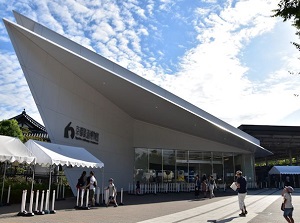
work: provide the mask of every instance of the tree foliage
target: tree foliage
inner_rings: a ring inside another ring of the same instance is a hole
[[[17,121],[14,119],[10,120],[6,120],[0,121],[0,135],[4,135],[9,136],[16,137],[20,139],[22,142],[24,139],[24,137],[22,132],[19,126]]]
[[[278,2],[278,8],[272,11],[276,13],[272,16],[275,17],[282,17],[284,22],[288,20],[293,20],[292,23],[292,25],[296,27],[297,31],[295,34],[300,38],[300,0],[280,0],[279,4]],[[292,43],[299,51],[300,49],[300,44],[294,42]]]

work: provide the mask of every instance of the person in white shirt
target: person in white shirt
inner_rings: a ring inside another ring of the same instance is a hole
[[[293,214],[293,209],[292,198],[291,194],[292,194],[294,190],[291,186],[288,186],[284,188],[282,192],[283,200],[283,207],[282,207],[284,212],[283,215],[287,222],[292,223],[294,223],[294,220],[292,216]]]
[[[94,172],[92,171],[90,171],[90,176],[89,181],[86,187],[87,188],[89,189],[89,199],[91,203],[91,206],[95,206],[95,192],[97,184],[97,181],[94,175]]]
[[[116,202],[117,191],[112,178],[109,179],[109,184],[107,188],[108,192],[108,198],[106,206],[108,207],[109,204],[112,200],[114,203],[114,207],[118,207],[117,200]]]

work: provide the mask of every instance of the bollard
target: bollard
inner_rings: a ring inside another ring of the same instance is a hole
[[[38,201],[39,197],[39,190],[36,191],[36,195],[35,208],[34,213],[37,214],[38,212],[38,207],[39,199]]]
[[[7,204],[5,205],[9,205],[10,199],[11,185],[9,185],[7,199]]]
[[[100,203],[99,204],[100,196],[100,187],[97,187],[97,190],[96,203],[98,207]]]
[[[79,200],[80,190],[78,187],[77,191],[76,204],[75,208],[76,210],[79,206]]]
[[[86,207],[88,207],[89,197],[89,189],[87,189],[86,202]]]
[[[45,205],[44,212],[45,214],[49,214],[50,213],[49,208],[49,190],[46,191],[46,196]]]
[[[50,214],[55,214],[56,212],[54,208],[55,202],[55,190],[53,190],[52,202],[52,206],[50,212]]]
[[[105,191],[105,205],[107,205],[109,197],[109,191],[107,188]]]
[[[26,200],[26,196],[27,192],[26,190],[23,190],[22,194],[21,209],[19,213],[16,215],[21,216],[23,216],[27,213],[25,209]]]
[[[90,209],[88,205],[89,199],[89,189],[85,190],[87,191],[86,194],[86,206],[82,209],[86,210],[89,210]]]
[[[78,189],[77,192],[77,197],[76,206],[74,207],[75,209],[84,210],[88,209],[90,208],[86,207],[83,206],[84,200],[85,189]],[[86,200],[88,203],[88,192],[87,195],[87,200]],[[80,206],[79,203],[79,198],[80,200]],[[89,203],[85,204],[88,205],[88,204]]]
[[[37,214],[39,215],[43,215],[46,213],[43,211],[44,197],[44,191],[43,189],[42,193],[40,207],[40,209]]]
[[[124,205],[123,202],[123,188],[121,188],[121,196],[119,205]]]
[[[34,195],[34,191],[31,191],[30,198],[29,210],[28,213],[27,212],[25,216],[34,216],[34,213],[32,212],[33,202]]]
[[[83,202],[85,190],[83,188],[81,191],[81,200],[80,207],[83,207]]]

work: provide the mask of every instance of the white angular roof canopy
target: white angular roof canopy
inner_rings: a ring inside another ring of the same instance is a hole
[[[20,42],[13,36],[22,35],[34,43],[34,44],[61,63],[85,82],[102,95],[108,99],[134,119],[163,127],[219,143],[239,149],[242,153],[254,153],[258,156],[270,155],[271,153],[259,145],[259,141],[251,136],[206,112],[186,101],[141,77],[76,43],[18,13],[14,12],[18,25],[3,18],[6,27],[14,45],[17,55],[23,55],[17,50],[25,48],[24,43]],[[23,59],[19,57],[21,65]]]

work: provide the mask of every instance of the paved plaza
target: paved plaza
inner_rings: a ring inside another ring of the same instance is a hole
[[[108,208],[103,206],[92,208],[89,210],[75,210],[76,198],[69,198],[65,200],[56,202],[55,205],[56,214],[37,215],[30,217],[16,216],[20,209],[19,205],[13,205],[0,207],[0,222],[11,223],[18,223],[16,222],[29,223],[94,223],[98,222],[113,223],[177,223],[210,222],[225,223],[229,222],[234,223],[276,223],[285,222],[280,209],[280,204],[282,200],[281,191],[276,189],[265,189],[263,190],[253,190],[249,191],[245,201],[247,206],[248,214],[246,217],[239,217],[240,212],[238,209],[237,195],[231,191],[225,192],[222,191],[216,192],[216,197],[212,199],[205,198],[195,199],[192,193],[174,193],[138,196],[132,195],[125,195],[123,199],[124,204],[117,207],[109,206]],[[300,190],[297,188],[293,194],[293,203],[295,208],[294,215],[295,222],[300,222]]]

